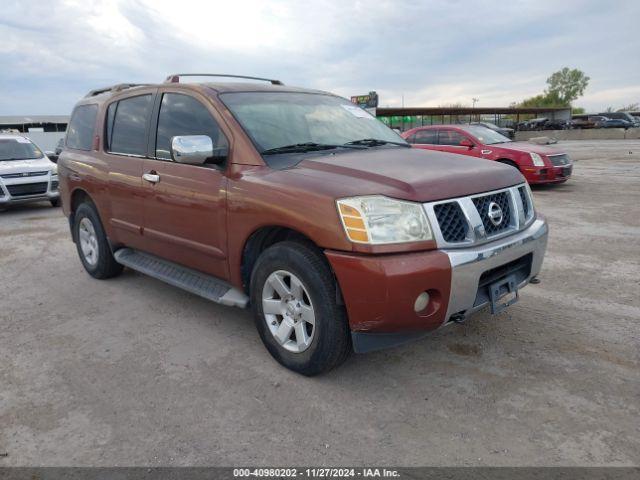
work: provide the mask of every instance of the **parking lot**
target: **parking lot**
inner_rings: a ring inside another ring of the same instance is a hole
[[[484,312],[462,325],[450,326],[406,347],[352,357],[340,368],[316,379],[298,376],[275,363],[261,344],[249,312],[217,305],[131,271],[109,281],[95,281],[83,271],[61,211],[46,204],[15,207],[0,214],[0,455],[0,466],[23,465],[274,465],[634,465],[640,456],[640,140],[562,142],[575,161],[574,177],[564,185],[533,189],[537,208],[548,217],[551,232],[540,284],[523,289],[519,303],[496,317]]]

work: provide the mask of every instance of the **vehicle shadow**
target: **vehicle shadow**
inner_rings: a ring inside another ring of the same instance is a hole
[[[575,184],[571,183],[571,179],[569,181],[561,183],[551,184],[530,184],[531,191],[535,193],[550,192],[554,192],[569,193],[574,191]]]
[[[48,201],[41,201],[39,202],[27,203],[4,206],[0,205],[0,214],[6,216],[13,215],[17,215],[34,212],[36,211],[49,210],[57,211],[62,215],[60,207],[52,207]]]

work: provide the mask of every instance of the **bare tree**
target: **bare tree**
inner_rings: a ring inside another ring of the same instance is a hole
[[[633,103],[626,106],[624,106],[617,110],[618,112],[635,111],[640,111],[640,103]]]

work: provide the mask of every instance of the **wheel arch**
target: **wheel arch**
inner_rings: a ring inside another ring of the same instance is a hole
[[[95,202],[91,196],[85,189],[78,187],[71,192],[70,199],[70,207],[68,219],[72,237],[74,244],[77,240],[75,233],[74,234],[75,215],[78,208],[82,203],[89,203],[94,206],[99,219],[102,223],[102,219],[100,217],[100,212],[97,210]]]
[[[240,267],[240,273],[242,282],[242,286],[246,293],[249,293],[251,275],[256,262],[262,252],[274,244],[285,241],[294,241],[311,247],[321,252],[322,250],[313,240],[303,233],[292,228],[279,225],[266,225],[254,230],[247,238],[244,244],[242,251]],[[331,267],[327,260],[327,264],[331,270]]]
[[[512,158],[503,157],[496,159],[497,160],[495,161],[512,166],[516,168],[520,171],[521,171],[521,169],[519,163],[514,159]]]
[[[95,205],[95,203],[88,192],[81,188],[77,188],[73,190],[71,195],[70,208],[71,214],[74,214],[80,204],[87,200],[88,200]]]

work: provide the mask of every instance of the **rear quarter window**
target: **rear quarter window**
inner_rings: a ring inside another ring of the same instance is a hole
[[[68,148],[88,151],[92,149],[93,137],[97,115],[98,106],[95,104],[90,104],[86,105],[81,105],[76,107],[73,112],[69,124],[66,139],[66,145]]]

